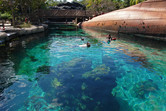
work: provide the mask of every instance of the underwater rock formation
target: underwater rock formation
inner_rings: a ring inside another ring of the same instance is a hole
[[[165,101],[166,96],[165,94],[166,88],[165,83],[165,76],[162,76],[164,79],[161,79],[159,76],[152,72],[150,72],[146,69],[141,69],[141,70],[144,70],[144,73],[142,73],[141,72],[140,69],[137,68],[135,66],[135,73],[133,72],[131,73],[127,72],[123,74],[123,77],[117,78],[116,83],[117,81],[117,86],[113,89],[112,94],[118,98],[119,98],[127,102],[131,108],[135,111],[145,111],[145,109],[148,111],[160,111],[165,110],[165,106],[166,100]],[[140,72],[139,74],[138,72]],[[136,73],[137,71],[137,74]]]
[[[40,66],[37,70],[37,72],[40,72],[44,74],[49,74],[50,72],[50,66],[42,65],[44,66]]]
[[[57,106],[59,104],[61,108],[66,111],[77,110],[81,111],[85,111],[92,110],[90,111],[97,110],[101,110],[105,108],[109,110],[118,111],[119,109],[119,105],[116,101],[114,97],[110,94],[111,90],[116,86],[115,79],[110,78],[110,68],[105,65],[99,65],[98,67],[97,65],[95,69],[90,68],[92,67],[92,62],[89,60],[84,59],[80,58],[75,58],[71,60],[70,61],[58,64],[54,68],[54,66],[51,67],[50,74],[42,77],[38,80],[38,84],[40,87],[45,93],[45,99],[48,103],[52,103],[54,106],[54,102]],[[109,82],[111,81],[112,83]]]
[[[154,81],[152,80],[148,79],[150,80],[145,81],[135,84],[134,88],[133,86],[134,94],[132,94],[136,97],[140,98],[141,99],[145,99],[145,96],[149,96],[148,95],[151,91],[153,93],[157,91],[158,90],[158,86],[152,82]]]
[[[93,78],[97,78],[94,80],[101,79],[98,77],[103,76],[109,74],[110,68],[103,64],[104,65],[101,65],[97,67],[93,70],[89,72],[87,72],[82,75],[84,78],[89,78],[87,77]]]
[[[49,71],[50,71],[49,75],[46,76],[48,77],[43,77],[42,79],[42,76],[38,82],[42,89],[47,92],[52,92],[49,89],[55,90],[52,88],[57,88],[64,87],[62,86],[66,84],[63,84],[63,83],[71,79],[77,78],[78,77],[84,73],[91,70],[91,61],[79,58],[75,58],[71,60],[70,61],[59,64],[56,66],[48,67]],[[40,69],[45,69],[41,67]],[[46,85],[47,83],[47,87]],[[46,68],[47,70],[47,67]]]
[[[84,28],[89,28],[102,30],[111,32],[122,33],[142,34],[145,35],[166,35],[166,11],[165,7],[166,5],[166,1],[164,0],[149,0],[144,2],[143,2],[133,6],[108,13],[95,17],[88,21],[83,22],[81,26]],[[165,37],[161,37],[160,39],[162,39],[166,40]]]
[[[14,63],[12,61],[8,60],[7,61],[0,63],[0,95],[2,93],[4,89],[12,85],[13,83],[16,79],[15,75],[15,71],[13,67],[14,65]],[[2,98],[2,96],[0,96],[0,101]]]

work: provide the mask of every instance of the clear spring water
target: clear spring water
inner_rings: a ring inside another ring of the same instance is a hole
[[[165,42],[156,41],[125,35],[112,35],[118,39],[109,43],[105,38],[106,33],[101,33],[90,30],[83,31],[83,30],[68,26],[64,26],[50,26],[48,33],[44,34],[32,35],[32,36],[19,39],[16,38],[13,42],[12,47],[8,48],[1,48],[0,57],[0,111],[166,111],[166,47]],[[91,48],[82,47],[78,46],[87,42],[87,41],[91,43]],[[84,42],[80,39],[84,37]]]

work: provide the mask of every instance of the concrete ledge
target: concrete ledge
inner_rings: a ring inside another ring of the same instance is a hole
[[[42,32],[46,29],[45,28],[44,26],[35,26],[33,24],[31,28],[11,28],[13,27],[6,28],[6,31],[9,32],[17,32],[17,33],[19,36],[32,34]]]
[[[7,32],[0,32],[0,44],[4,43],[5,42],[10,40],[10,38],[15,38],[13,37],[15,36],[12,37],[12,34],[10,37],[8,33],[15,32],[13,33],[17,33],[17,36],[20,36],[33,34],[43,32],[48,28],[48,25],[44,24],[40,25],[42,26],[34,26],[33,24],[31,28],[19,28],[7,27],[5,31]]]

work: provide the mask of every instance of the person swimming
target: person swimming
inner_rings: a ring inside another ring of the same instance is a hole
[[[109,45],[112,39],[111,35],[110,33],[107,37],[107,41],[106,41]]]
[[[107,38],[110,40],[112,40],[111,34],[109,34]]]
[[[78,46],[81,47],[90,47],[91,45],[88,41],[86,44],[80,45]]]
[[[81,40],[84,41],[84,38],[81,37]]]
[[[112,38],[111,34],[109,34],[107,38],[109,39],[107,40],[116,40],[116,38]]]

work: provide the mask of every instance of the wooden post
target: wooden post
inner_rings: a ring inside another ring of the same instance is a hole
[[[79,23],[78,22],[78,18],[76,16],[75,20],[75,24]]]

